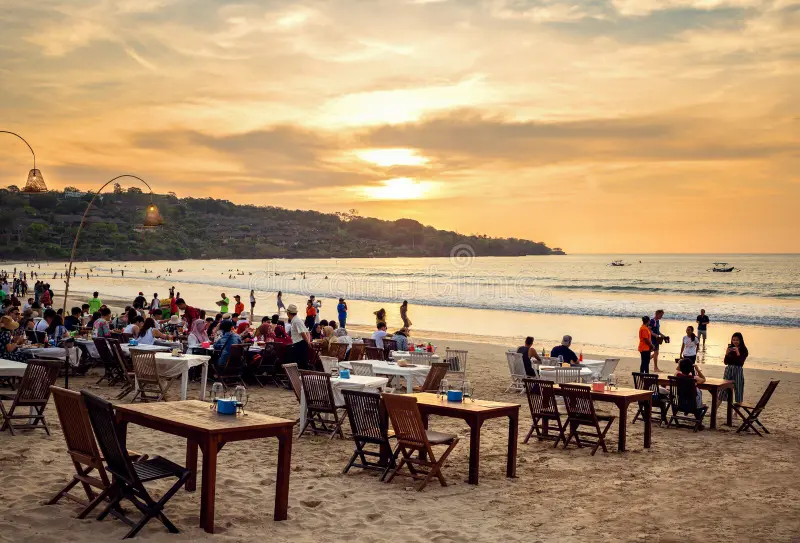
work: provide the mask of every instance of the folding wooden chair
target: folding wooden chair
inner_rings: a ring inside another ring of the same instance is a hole
[[[209,369],[214,368],[214,379],[222,383],[226,389],[230,386],[239,384],[246,386],[243,380],[243,374],[246,367],[246,351],[247,347],[243,344],[230,345],[229,357],[224,368],[218,369],[216,365],[209,364]],[[308,352],[314,353],[313,349]]]
[[[392,339],[385,338],[383,339],[384,353],[384,359],[386,360],[390,359],[390,352],[398,350],[398,346],[397,341]]]
[[[362,340],[366,347],[376,347],[376,340],[375,340],[371,338],[363,338]]]
[[[591,395],[591,390],[589,386],[577,384],[559,384],[563,395],[568,415],[564,426],[569,428],[569,433],[564,443],[565,449],[574,436],[577,445],[580,449],[585,444],[594,445],[591,454],[593,457],[598,448],[602,446],[604,452],[608,452],[605,441],[605,436],[616,417],[609,415],[597,415]],[[594,431],[588,432],[580,431],[581,426],[589,426]],[[607,422],[606,427],[601,430],[600,421]],[[588,440],[587,437],[596,437],[595,441]]]
[[[445,377],[449,370],[449,365],[445,362],[440,362],[438,363],[432,363],[429,371],[424,382],[421,386],[415,387],[412,389],[416,392],[425,392],[438,393],[441,382]]]
[[[362,343],[352,343],[349,353],[346,358],[351,361],[356,361],[364,359],[366,346]],[[337,357],[338,359],[338,352]]]
[[[742,425],[738,428],[736,434],[745,431],[752,430],[758,435],[763,437],[759,430],[753,424],[757,424],[766,435],[770,433],[764,425],[759,421],[759,416],[766,406],[780,381],[773,380],[769,384],[767,388],[758,402],[754,407],[739,403],[734,403],[733,407],[737,414],[743,421]]]
[[[696,432],[703,429],[703,419],[708,409],[707,405],[697,406],[697,385],[694,377],[689,376],[683,377],[669,376],[670,388],[671,414],[670,418],[667,424],[667,428],[671,427],[673,423],[677,426],[690,427]]]
[[[331,384],[331,375],[323,372],[305,371],[300,370],[300,377],[306,404],[306,422],[297,437],[301,437],[309,426],[315,435],[319,433],[328,434],[330,439],[337,435],[345,439],[341,428],[343,419],[339,412],[344,410],[344,406],[337,406],[335,400]]]
[[[384,350],[379,348],[375,346],[365,345],[366,358],[369,360],[378,360],[382,361],[386,360]]]
[[[295,394],[298,404],[301,400],[301,393],[302,387],[300,375],[297,363],[291,363],[282,365],[292,390]]]
[[[650,390],[652,393],[652,407],[659,409],[660,413],[657,417],[654,412],[651,417],[651,421],[666,424],[670,403],[669,398],[660,394],[658,382],[659,376],[656,374],[632,372],[634,383],[634,388],[641,390]],[[644,418],[647,402],[640,401],[638,404],[638,410],[631,422],[633,425],[640,417]]]
[[[527,396],[532,419],[532,427],[522,442],[526,445],[535,431],[538,440],[554,440],[554,449],[561,440],[566,440],[564,426],[562,422],[553,390],[554,382],[540,379],[524,378],[523,383]],[[539,424],[544,421],[556,421],[558,432],[557,436],[549,433],[545,436]]]
[[[417,399],[411,396],[384,394],[382,396],[398,444],[394,456],[399,452],[402,456],[387,480],[389,484],[405,465],[414,480],[422,480],[416,491],[422,491],[433,477],[437,477],[442,487],[447,485],[441,469],[449,455],[457,444],[459,440],[456,435],[441,433],[425,429],[417,404]],[[448,447],[437,461],[432,449],[432,445],[441,445]],[[419,453],[417,457],[412,457],[415,452]]]
[[[358,362],[354,361],[350,363],[351,365],[353,375],[362,376],[369,376],[374,377],[375,373],[372,364],[364,362]]]
[[[266,342],[261,352],[261,357],[258,367],[253,370],[252,375],[256,382],[263,388],[265,383],[270,381],[279,386],[283,385],[279,376],[279,371],[286,346],[280,343],[274,342]]]
[[[599,381],[606,382],[609,376],[614,373],[621,359],[615,358],[610,359],[605,359],[603,367],[601,369],[598,379]]]
[[[581,372],[582,368],[576,367],[557,367],[554,369],[555,375],[555,382],[559,384],[566,383],[581,383]]]
[[[416,365],[422,365],[431,366],[433,359],[433,353],[421,352],[410,352],[409,363]]]
[[[111,352],[106,342],[106,338],[91,338],[99,355],[104,367],[104,375],[95,383],[98,385],[105,380],[109,386],[113,386],[121,381],[120,368],[118,362]]]
[[[380,479],[382,482],[390,470],[396,466],[395,457],[391,450],[390,439],[388,428],[388,416],[382,403],[380,395],[376,393],[343,389],[342,393],[355,445],[355,450],[343,472],[347,474],[351,467],[373,470],[382,472]],[[368,450],[368,445],[378,446],[380,451]],[[379,462],[371,461],[367,458],[379,458]],[[361,463],[355,463],[359,458]]]
[[[136,380],[136,390],[131,402],[132,403],[138,399],[143,402],[158,401],[166,401],[166,395],[172,384],[173,379],[165,378],[160,375],[154,352],[131,349],[131,358],[133,363]]]
[[[123,539],[134,537],[152,518],[158,518],[171,534],[180,532],[163,512],[164,506],[192,475],[191,471],[168,460],[157,456],[133,463],[124,445],[124,439],[116,422],[113,406],[108,402],[86,391],[81,391],[93,430],[107,465],[107,471],[113,475],[113,481],[101,494],[98,499],[110,498],[110,502],[97,518],[102,521],[112,510],[119,510],[119,504],[124,499],[130,501],[144,515],[136,524],[121,512],[117,516],[132,528]],[[177,482],[157,501],[152,498],[143,483],[171,477],[178,478]]]
[[[120,369],[118,382],[122,384],[121,390],[115,399],[122,399],[130,393],[134,391],[135,387],[135,373],[132,364],[128,362],[124,352],[119,341],[115,339],[110,338],[105,340],[111,354]]]
[[[14,393],[0,393],[0,417],[2,421],[0,432],[8,429],[11,435],[15,435],[15,430],[43,428],[49,436],[50,434],[44,414],[50,395],[50,388],[55,382],[58,377],[62,362],[57,360],[44,360],[30,359],[27,363],[20,385]],[[8,411],[4,404],[5,401],[12,401]],[[24,414],[16,414],[17,408],[23,408]],[[13,420],[25,420],[23,424],[14,424]]]
[[[512,351],[507,351],[506,354],[511,382],[504,392],[511,392],[509,391],[520,392],[525,390],[523,383],[523,381],[527,376],[525,372],[522,354]]]
[[[468,351],[464,350],[457,350],[446,348],[444,361],[448,363],[449,367],[447,378],[452,382],[460,381],[462,382],[466,380],[467,363]]]

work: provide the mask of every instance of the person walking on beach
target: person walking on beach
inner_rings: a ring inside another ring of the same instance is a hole
[[[283,309],[285,313],[286,309],[286,308],[282,300],[282,292],[278,291],[276,299],[277,303],[278,313],[279,315],[282,308]]]
[[[699,343],[699,338],[695,335],[693,326],[688,326],[686,330],[686,335],[683,339],[680,354],[680,359],[687,359],[691,360],[693,364],[696,362],[697,356],[697,350]]]
[[[705,349],[705,345],[707,336],[707,326],[710,321],[709,317],[706,314],[705,309],[701,309],[700,313],[697,317],[696,321],[698,326],[697,329],[697,334],[699,338],[702,338],[702,348]]]
[[[339,298],[339,302],[337,306],[337,309],[339,324],[341,328],[346,328],[347,314],[348,311],[347,304],[343,298]]]
[[[376,325],[382,322],[386,324],[386,313],[385,309],[382,308],[377,311],[373,313],[376,317]]]
[[[154,314],[155,310],[160,308],[160,300],[157,293],[153,293],[153,298],[150,305],[149,312],[151,316]]]
[[[743,366],[749,354],[741,333],[735,332],[732,336],[730,344],[728,346],[724,360],[725,368],[723,378],[734,382],[734,399],[736,403],[741,403],[743,399],[744,383]],[[721,400],[727,400],[730,391],[726,390],[720,393]]]
[[[647,316],[642,316],[642,324],[639,330],[639,342],[638,349],[641,358],[640,369],[640,373],[649,373],[649,365],[652,352],[654,348],[652,340],[652,336],[650,326],[650,318]]]
[[[315,324],[320,323],[322,302],[316,299],[314,295],[310,295],[310,299],[315,310]]]
[[[103,305],[101,300],[99,298],[99,292],[95,291],[92,298],[88,301],[89,305],[89,310],[91,314],[93,314],[98,311],[99,311],[101,306]]]
[[[659,347],[662,342],[669,343],[670,339],[668,336],[661,334],[660,321],[664,314],[664,310],[660,309],[655,312],[654,316],[649,323],[651,334],[651,341],[653,348],[652,357],[654,365],[654,372],[658,373],[662,372],[658,366]]]
[[[256,301],[255,295],[253,289],[251,289],[249,297],[250,306],[251,308],[250,312],[253,317],[254,318],[255,318],[254,307],[255,309]]]
[[[405,328],[411,328],[412,323],[408,317],[408,302],[404,300],[400,307],[400,313],[401,319]]]

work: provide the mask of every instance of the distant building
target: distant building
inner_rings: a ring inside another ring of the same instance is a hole
[[[79,199],[82,198],[87,195],[87,194],[88,193],[77,190],[73,190],[65,189],[64,193],[64,197],[67,198]]]

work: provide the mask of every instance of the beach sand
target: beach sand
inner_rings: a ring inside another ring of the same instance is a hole
[[[788,541],[800,536],[800,433],[797,428],[797,402],[792,391],[800,380],[799,374],[745,369],[747,402],[755,403],[771,378],[782,380],[762,420],[772,433],[766,437],[735,434],[735,429],[724,426],[724,410],[720,413],[718,430],[694,433],[690,430],[654,428],[651,450],[643,449],[643,423],[629,424],[636,410],[629,410],[628,452],[616,453],[617,423],[607,434],[611,452],[591,457],[588,449],[553,449],[551,443],[520,443],[531,423],[524,395],[503,393],[509,381],[504,349],[494,343],[437,340],[437,346],[469,349],[469,376],[478,398],[521,403],[517,479],[505,478],[507,423],[498,418],[483,425],[479,486],[467,485],[469,430],[462,421],[431,416],[431,429],[456,433],[462,438],[444,467],[447,488],[432,483],[421,493],[414,491],[408,478],[398,478],[390,484],[379,483],[375,474],[354,469],[345,476],[341,472],[353,450],[352,441],[303,436],[293,444],[288,522],[272,522],[277,444],[275,439],[230,443],[220,452],[217,478],[216,535],[208,535],[199,528],[200,492],[180,491],[167,505],[165,512],[183,533],[170,535],[158,521],[151,521],[138,536],[139,541],[379,541],[398,538],[404,541]],[[0,436],[0,541],[26,542],[111,541],[122,537],[128,528],[116,520],[74,519],[80,508],[67,500],[52,506],[44,505],[73,475],[52,401],[47,411],[53,435],[48,438],[43,431],[28,431],[12,438],[7,431]],[[177,437],[130,425],[128,445],[134,450],[184,463],[185,442]],[[290,390],[251,387],[247,410],[295,419],[299,408]],[[86,388],[107,398],[117,390],[95,385],[96,377],[70,379],[72,388]],[[638,360],[624,359],[616,372],[622,384],[631,386],[630,372],[638,368]],[[707,367],[708,377],[722,377],[722,367]],[[169,486],[162,482],[147,485],[159,494]],[[190,398],[197,398],[198,383],[190,384]],[[611,413],[608,404],[596,404],[601,411]]]

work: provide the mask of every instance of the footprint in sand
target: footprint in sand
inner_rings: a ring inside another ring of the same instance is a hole
[[[301,499],[300,504],[306,507],[313,508],[315,508],[321,505],[322,501],[320,500],[302,500]]]

